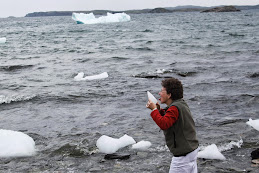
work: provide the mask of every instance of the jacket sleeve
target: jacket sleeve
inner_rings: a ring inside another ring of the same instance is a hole
[[[151,116],[157,125],[163,130],[167,130],[169,128],[177,121],[179,114],[177,107],[173,106],[171,106],[166,112],[164,116],[163,117],[157,109],[151,112]]]

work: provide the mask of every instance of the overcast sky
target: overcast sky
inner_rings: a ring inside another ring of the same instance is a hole
[[[28,13],[34,12],[57,11],[77,11],[102,10],[100,9],[107,10],[113,10],[117,11],[121,10],[138,9],[150,8],[163,7],[173,7],[181,5],[189,5],[204,6],[227,5],[259,5],[259,0],[0,0],[0,17],[6,17],[10,16],[21,17],[25,16]]]

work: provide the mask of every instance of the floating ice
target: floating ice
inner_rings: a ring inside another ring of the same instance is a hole
[[[225,145],[219,146],[218,148],[220,152],[229,150],[235,147],[235,146],[239,148],[241,148],[242,144],[243,144],[243,140],[241,138],[239,141],[235,142],[236,141],[231,141],[231,142]]]
[[[9,130],[0,129],[0,157],[18,157],[31,156],[35,154],[35,143],[33,139],[29,136],[21,132]]]
[[[0,44],[3,43],[7,42],[6,41],[6,39],[7,38],[4,37],[0,38]]]
[[[251,126],[258,131],[259,131],[259,119],[255,120],[253,120],[250,118],[248,122],[245,123]]]
[[[96,75],[88,76],[84,77],[83,78],[84,74],[85,73],[82,72],[78,73],[78,75],[74,77],[74,80],[78,81],[89,80],[101,79],[106,78],[108,77],[108,73],[106,72]]]
[[[131,21],[130,20],[130,16],[125,13],[114,13],[116,14],[107,13],[107,16],[102,16],[98,18],[95,17],[93,13],[86,14],[82,13],[72,13],[72,19],[76,21],[79,24],[89,24],[104,23],[121,22]]]
[[[212,159],[225,160],[226,158],[222,155],[218,149],[218,147],[214,144],[212,144],[206,147],[205,148],[203,151],[198,152],[198,158]]]
[[[152,102],[156,104],[158,102],[156,98],[148,91],[147,90],[148,99],[152,101]]]
[[[105,135],[101,136],[97,141],[96,146],[98,147],[99,151],[103,153],[110,154],[114,153],[121,148],[125,147],[129,145],[134,144],[136,143],[134,139],[131,137],[125,134],[125,135],[118,139],[113,138]]]
[[[146,150],[152,145],[151,142],[147,141],[141,141],[137,143],[132,145],[132,149],[145,150]]]

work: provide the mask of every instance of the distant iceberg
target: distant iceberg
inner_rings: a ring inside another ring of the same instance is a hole
[[[0,38],[0,44],[3,43],[7,42],[6,41],[6,39],[7,38],[4,37]]]
[[[90,24],[105,23],[122,22],[126,22],[131,20],[130,16],[125,13],[114,13],[116,14],[107,13],[107,16],[102,16],[98,18],[95,17],[93,13],[86,14],[84,13],[72,13],[72,19],[76,21],[78,25],[79,24]]]

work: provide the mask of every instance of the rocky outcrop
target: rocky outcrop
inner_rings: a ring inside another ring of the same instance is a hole
[[[241,11],[233,6],[224,6],[222,7],[218,7],[202,11],[201,10],[202,14],[204,12],[237,12]]]

